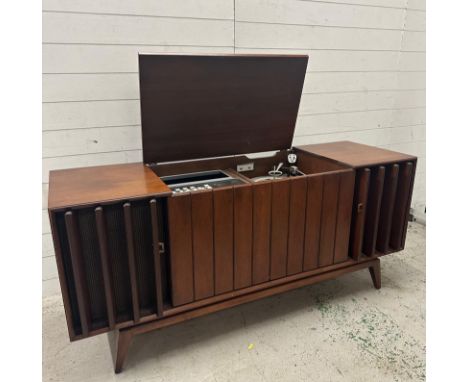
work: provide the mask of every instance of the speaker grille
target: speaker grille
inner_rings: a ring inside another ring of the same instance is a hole
[[[153,220],[157,225],[156,230],[160,233],[159,240],[163,240],[164,213],[161,201],[157,201],[155,210],[157,218],[152,220],[153,211],[150,207],[150,199],[127,202],[124,207],[131,212],[131,219],[126,219],[123,202],[99,206],[93,206],[64,211],[53,212],[59,250],[56,255],[62,258],[63,269],[58,268],[66,282],[63,292],[69,296],[64,308],[70,312],[71,321],[70,336],[72,340],[85,337],[118,327],[128,326],[137,323],[144,318],[148,319],[157,317],[157,289],[161,288],[162,296],[167,296],[166,277],[163,277],[166,266],[162,256],[160,269],[156,268],[155,256],[159,256],[159,252],[154,250],[155,246],[159,248],[158,243],[153,244]],[[155,271],[159,273],[160,286],[156,282]],[[163,302],[168,301],[167,297],[163,297]]]
[[[350,240],[350,256],[356,259],[363,255],[383,255],[404,249],[408,219],[414,181],[416,161],[408,161],[360,169],[356,172],[356,183],[353,212],[352,233]]]

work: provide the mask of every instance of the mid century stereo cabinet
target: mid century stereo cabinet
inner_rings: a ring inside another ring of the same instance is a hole
[[[368,268],[375,288],[380,288],[380,256],[404,249],[416,163],[416,157],[351,142],[339,142],[291,147],[308,56],[262,55],[191,56],[175,55],[140,55],[140,84],[142,124],[143,162],[51,171],[48,206],[55,252],[70,339],[73,341],[112,331],[118,333],[115,372],[121,371],[133,336],[248,302]],[[183,174],[210,174],[217,170],[229,177],[231,184],[211,183],[205,187],[174,188],[168,180]],[[300,175],[289,168],[290,176],[260,178],[290,161],[294,153],[294,164]],[[248,155],[272,150],[269,155]]]

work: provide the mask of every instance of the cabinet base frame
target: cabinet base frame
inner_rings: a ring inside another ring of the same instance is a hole
[[[164,318],[141,324],[121,329],[108,333],[111,350],[115,366],[115,373],[119,373],[122,371],[132,340],[135,335],[149,332],[180,323],[190,319],[202,316],[246,303],[294,289],[313,284],[338,277],[344,274],[349,273],[368,268],[371,276],[374,287],[377,289],[381,289],[381,278],[380,259],[373,257],[342,268],[303,278],[275,286],[271,288],[253,292],[210,305],[197,308]]]

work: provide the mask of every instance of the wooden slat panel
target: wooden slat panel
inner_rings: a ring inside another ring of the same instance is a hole
[[[124,211],[121,204],[115,203],[106,206],[103,210],[105,217],[107,228],[106,232],[108,237],[109,256],[111,267],[112,284],[114,291],[114,301],[116,309],[116,328],[120,322],[129,321],[132,317],[132,303],[131,288],[126,243],[125,226]]]
[[[193,268],[192,242],[191,207],[191,194],[173,196],[168,198],[168,220],[169,230],[170,252],[171,285],[172,295],[172,304],[176,306],[194,301]]]
[[[364,235],[362,252],[368,256],[372,256],[375,252],[375,248],[377,237],[379,219],[385,176],[385,166],[380,166],[372,170],[368,199],[367,211],[366,215]]]
[[[214,246],[215,268],[215,294],[217,295],[234,290],[234,271],[233,267],[234,261],[233,252],[234,244],[233,240],[234,228],[234,203],[233,188],[226,189],[218,189],[213,190],[213,202],[214,208],[213,212],[214,228]]]
[[[412,162],[408,162],[404,164],[399,176],[397,194],[396,193],[395,203],[392,221],[392,227],[390,237],[390,246],[394,249],[399,250],[402,246],[402,242],[403,232],[406,225],[408,200],[410,197],[410,191],[413,175],[413,168],[414,166]]]
[[[308,178],[307,193],[306,220],[304,246],[304,251],[303,270],[305,271],[314,269],[318,267],[318,263],[320,244],[320,233],[322,209],[323,185],[323,176],[312,176]]]
[[[406,238],[407,230],[409,219],[410,210],[413,191],[415,181],[415,177],[417,168],[417,161],[413,161],[414,165],[410,188],[409,192],[409,196],[407,202],[406,212],[405,225],[403,231],[402,239],[401,244],[401,250],[404,249]]]
[[[154,266],[154,258],[152,232],[151,214],[151,210],[148,199],[144,200],[132,201],[131,207],[132,219],[132,227],[134,248],[138,294],[138,298],[140,310],[141,322],[144,317],[155,317],[156,309],[155,279]]]
[[[152,232],[153,252],[154,261],[155,283],[156,308],[156,312],[159,317],[162,317],[163,313],[163,302],[162,285],[161,262],[161,255],[159,245],[159,235],[158,212],[158,207],[156,199],[151,199],[150,204]]]
[[[91,324],[91,319],[88,290],[85,283],[85,279],[82,254],[81,251],[80,239],[75,214],[71,211],[65,212],[65,219],[67,234],[69,240],[69,244],[72,264],[73,274],[75,282],[79,313],[82,331],[82,335],[87,336],[89,332]]]
[[[307,199],[307,181],[305,177],[290,178],[290,199],[288,248],[287,269],[287,274],[290,275],[301,272],[303,267],[304,245],[306,211]]]
[[[192,229],[193,251],[194,279],[194,288],[195,300],[206,298],[214,295],[214,268],[213,245],[213,204],[212,191],[205,191],[198,193],[192,193]]]
[[[339,174],[330,174],[324,176],[323,183],[322,215],[321,220],[320,245],[319,258],[319,267],[325,266],[333,264],[334,256],[335,237],[339,187]]]
[[[57,267],[61,291],[64,304],[65,313],[70,340],[76,336],[75,329],[73,323],[73,318],[70,292],[68,285],[71,280],[66,277],[64,260],[63,256],[63,252],[60,243],[60,236],[58,231],[56,213],[49,210],[49,216],[50,222],[51,232],[53,239],[53,244],[55,252],[55,256]]]
[[[269,182],[254,184],[253,187],[253,277],[253,284],[257,284],[268,281],[270,277],[270,240],[271,218],[271,183]]]
[[[248,186],[239,186],[234,188],[234,288],[239,289],[252,285],[252,188],[249,184]]]
[[[348,253],[352,213],[354,191],[355,175],[354,171],[350,171],[345,173],[340,174],[340,188],[339,193],[337,217],[335,241],[334,258],[334,263],[339,263],[348,260]]]
[[[125,227],[127,247],[128,262],[130,279],[131,286],[132,298],[133,318],[136,324],[140,321],[140,310],[139,306],[138,285],[136,271],[135,256],[135,252],[133,234],[132,218],[131,213],[131,204],[126,202],[123,206],[124,210]]]
[[[271,218],[271,251],[270,278],[272,280],[286,276],[287,270],[288,233],[289,221],[289,204],[290,184],[289,180],[277,180],[272,183],[272,195]]]
[[[102,207],[97,207],[95,210],[95,214],[96,222],[100,253],[100,258],[103,277],[105,295],[109,329],[113,330],[115,328],[116,318],[115,320],[116,315],[115,306],[113,297],[114,293],[110,271],[111,271],[111,267],[109,259],[109,252],[107,238],[107,229]]]
[[[76,220],[80,239],[80,246],[83,262],[83,266],[85,278],[85,282],[88,293],[91,317],[91,323],[90,332],[102,328],[108,328],[108,318],[106,306],[106,300],[100,256],[100,252],[94,208],[81,208],[73,211],[76,216]]]
[[[397,164],[393,164],[385,177],[384,187],[381,205],[381,210],[380,215],[378,232],[377,236],[376,249],[383,254],[388,253],[391,228],[391,223],[398,181],[399,165]]]
[[[358,259],[362,251],[362,245],[366,212],[368,194],[370,177],[370,168],[364,168],[366,169],[359,170],[357,174],[357,182],[355,191],[355,195],[351,235],[351,257],[356,260]]]

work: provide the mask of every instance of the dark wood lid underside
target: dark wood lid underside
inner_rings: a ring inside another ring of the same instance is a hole
[[[144,163],[153,163],[241,154],[286,149],[291,147],[307,64],[308,56],[264,55],[189,56],[184,55],[140,55],[139,59],[143,154]]]

